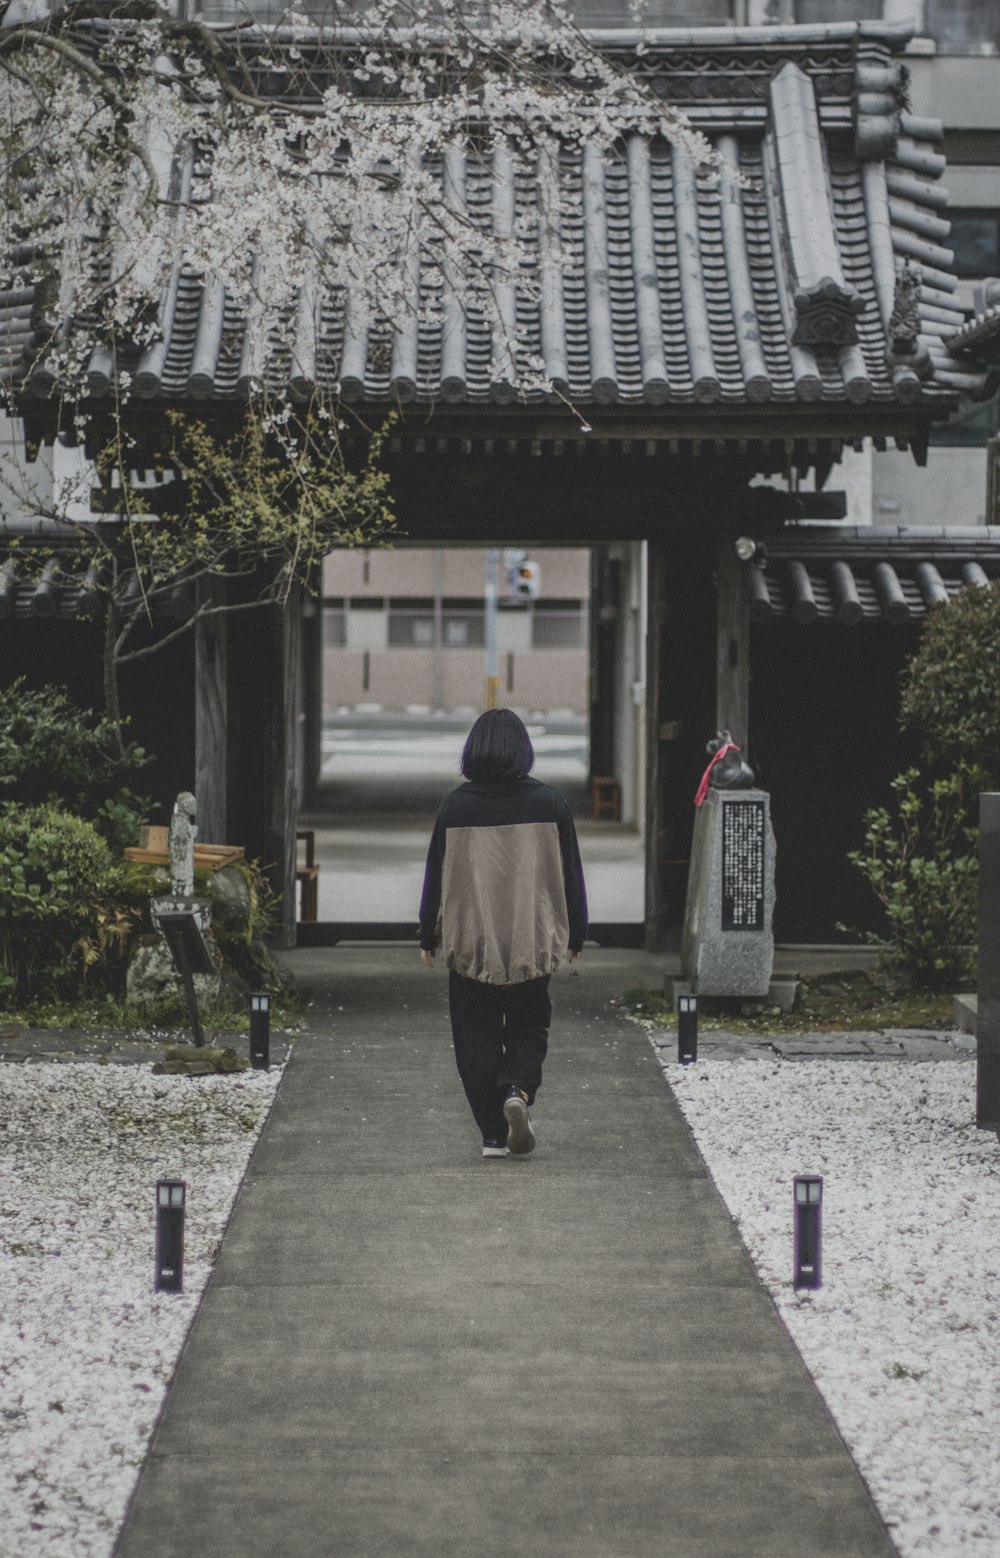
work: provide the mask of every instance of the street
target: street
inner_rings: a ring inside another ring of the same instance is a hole
[[[318,919],[341,921],[417,921],[427,842],[443,795],[461,781],[460,755],[475,713],[454,715],[350,713],[326,716],[323,731],[322,793],[318,804],[301,813],[300,826],[315,829],[316,860],[320,865]],[[593,922],[637,922],[643,918],[644,867],[642,838],[636,829],[591,820],[587,784],[587,727],[584,718],[565,716],[527,720],[536,755],[535,776],[562,789],[573,809],[578,827]]]

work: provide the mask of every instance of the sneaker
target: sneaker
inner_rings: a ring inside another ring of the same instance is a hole
[[[483,1139],[482,1156],[485,1158],[505,1158],[508,1154],[508,1147],[496,1139]]]
[[[508,1146],[510,1153],[517,1155],[529,1154],[536,1145],[533,1129],[531,1125],[527,1102],[523,1093],[515,1087],[511,1087],[503,1106],[503,1113],[509,1127]]]

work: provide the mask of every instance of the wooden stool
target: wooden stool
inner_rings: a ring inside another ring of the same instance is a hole
[[[617,780],[608,776],[594,777],[591,782],[592,796],[592,815],[594,820],[606,819],[616,821],[620,820],[620,786]]]
[[[314,861],[315,841],[315,830],[307,829],[296,832],[296,840],[305,842],[305,861],[303,865],[296,865],[296,883],[301,885],[301,895],[299,919],[303,922],[315,922],[318,918],[318,880],[320,867]]]

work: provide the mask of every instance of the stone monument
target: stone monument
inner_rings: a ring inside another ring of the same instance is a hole
[[[701,997],[766,999],[772,993],[775,845],[767,792],[754,786],[754,775],[725,731],[708,748],[714,754],[696,799],[698,806],[690,866],[682,950],[683,983],[675,991],[689,990]]]
[[[206,936],[211,920],[211,900],[194,894],[194,841],[197,834],[195,796],[190,792],[180,792],[175,803],[169,831],[168,853],[171,881],[170,895],[154,896],[151,903],[152,920],[168,947],[184,988],[196,1045],[204,1043],[197,1001],[196,976],[211,976],[216,990],[219,983],[217,962]]]
[[[171,876],[171,892],[176,897],[191,897],[194,893],[194,842],[198,831],[195,824],[196,812],[195,796],[190,792],[181,792],[176,798],[170,826],[168,850]]]

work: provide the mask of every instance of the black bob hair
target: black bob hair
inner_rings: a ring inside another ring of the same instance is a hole
[[[535,755],[527,729],[521,719],[510,709],[493,709],[485,712],[475,722],[466,741],[461,760],[461,773],[471,782],[489,784],[513,782],[527,775],[534,765]]]

